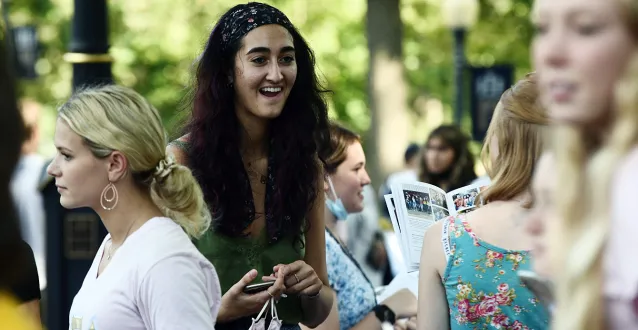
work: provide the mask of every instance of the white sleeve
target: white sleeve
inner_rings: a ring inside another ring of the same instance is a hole
[[[189,256],[173,256],[157,263],[149,270],[140,285],[138,296],[138,307],[147,329],[151,330],[214,329],[218,309],[221,298],[218,283],[211,283],[211,279],[218,280],[213,268],[203,268],[199,261]]]
[[[638,221],[633,201],[638,183],[638,153],[635,149],[625,160],[616,173],[611,189],[611,216],[609,236],[604,256],[605,279],[604,291],[608,299],[617,299],[630,302],[638,296],[638,263],[632,261],[630,256],[632,251],[638,251]]]

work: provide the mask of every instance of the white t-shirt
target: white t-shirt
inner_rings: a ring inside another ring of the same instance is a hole
[[[622,161],[615,174],[611,186],[610,205],[611,217],[609,226],[610,230],[603,259],[604,267],[604,278],[603,291],[606,299],[607,329],[638,330],[638,317],[633,300],[638,299],[638,265],[632,256],[638,247],[638,241],[636,237],[638,233],[638,223],[633,201],[638,183],[638,148],[634,148]]]
[[[47,284],[46,269],[45,222],[45,211],[41,193],[38,189],[45,164],[45,159],[36,154],[29,154],[21,157],[12,178],[11,185],[11,191],[20,220],[20,227],[23,238],[30,246],[33,251],[40,283],[40,290],[44,290]]]
[[[105,238],[88,272],[80,290],[74,298],[69,317],[69,330],[127,330],[148,329],[157,330],[196,329],[200,330],[213,329],[221,301],[221,290],[217,274],[212,264],[197,250],[181,227],[168,218],[158,217],[150,220],[129,236],[113,255],[110,263],[97,278],[98,267],[104,252],[105,243],[110,239],[110,234]]]

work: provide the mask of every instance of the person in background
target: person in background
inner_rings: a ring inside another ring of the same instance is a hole
[[[283,12],[267,4],[252,2],[235,6],[224,13],[211,32],[197,69],[191,115],[183,136],[172,142],[167,148],[181,163],[190,167],[202,187],[206,201],[214,217],[211,228],[196,243],[198,248],[219,270],[223,297],[216,329],[249,329],[253,318],[272,297],[279,299],[277,306],[283,329],[299,329],[299,323],[313,327],[323,322],[329,313],[333,302],[326,269],[324,221],[323,168],[317,154],[317,142],[327,138],[329,133],[325,92],[316,73],[314,54],[307,43]],[[243,289],[257,279],[261,282],[275,280],[274,284],[262,292],[246,293]]]
[[[0,209],[3,213],[0,217],[0,328],[15,330],[34,330],[39,328],[39,324],[35,322],[19,308],[19,304],[12,292],[19,284],[23,276],[28,273],[28,261],[30,257],[24,245],[19,228],[19,222],[12,196],[10,192],[10,182],[19,158],[21,146],[25,136],[23,121],[18,110],[15,93],[15,87],[13,77],[9,70],[8,61],[5,50],[5,40],[0,38],[0,110],[0,129],[3,133],[3,137],[0,141]]]
[[[442,125],[432,131],[424,145],[420,164],[418,181],[434,185],[448,192],[470,184],[477,178],[474,168],[474,159],[469,149],[470,138],[455,125]]]
[[[549,122],[545,109],[539,106],[536,76],[531,73],[503,93],[491,120],[480,157],[494,183],[481,193],[485,204],[474,211],[440,220],[425,231],[419,270],[419,297],[428,297],[419,300],[418,317],[419,330],[496,328],[509,329],[548,329],[549,320],[545,307],[540,304],[532,293],[519,279],[517,271],[531,269],[533,260],[530,255],[533,239],[525,230],[524,216],[535,202],[529,192],[534,169],[543,151]]]
[[[552,278],[552,269],[548,242],[552,238],[548,236],[548,229],[552,223],[558,222],[555,202],[556,184],[555,159],[551,152],[545,152],[539,160],[533,180],[532,191],[534,202],[527,215],[525,222],[527,232],[534,238],[533,248],[531,249],[534,260],[533,271],[546,278]]]
[[[359,212],[349,214],[347,219],[343,222],[347,231],[347,239],[343,240],[353,256],[375,287],[382,285],[383,281],[383,274],[386,268],[387,262],[387,257],[383,238],[379,224],[380,218],[375,192],[371,185],[367,185],[363,187],[363,209]]]
[[[384,195],[391,193],[391,188],[393,184],[400,182],[405,182],[418,181],[418,177],[420,154],[421,147],[415,143],[411,143],[406,149],[404,155],[404,169],[400,171],[390,174],[386,180],[379,189],[379,200],[383,206],[385,203]],[[383,207],[382,212],[385,217],[389,217],[387,208]]]
[[[554,224],[559,221],[555,205],[557,184],[556,165],[554,157],[551,152],[545,152],[538,161],[535,171],[532,184],[532,196],[535,204],[531,207],[524,220],[527,233],[532,237],[532,247],[531,251],[534,262],[533,267],[530,273],[523,275],[528,277],[528,281],[534,282],[526,283],[527,285],[547,308],[550,313],[554,304],[554,292],[552,279],[553,275],[551,263],[551,251],[549,251],[551,237],[549,235],[549,228]]]
[[[45,217],[44,208],[41,194],[38,187],[45,165],[45,159],[37,153],[40,141],[39,124],[41,109],[39,104],[30,100],[24,100],[21,104],[21,114],[25,124],[26,138],[22,145],[21,156],[11,182],[11,189],[19,216],[23,238],[30,246],[34,254],[40,283],[39,287],[42,292],[46,289]]]
[[[335,233],[336,224],[347,219],[349,213],[362,211],[364,201],[363,188],[371,183],[365,168],[366,160],[359,136],[342,126],[332,123],[330,133],[330,142],[320,147],[319,156],[325,163],[326,175],[324,181],[324,191],[326,195],[325,208],[326,254],[330,284],[336,294],[336,301],[328,318],[318,329],[333,330],[363,329],[368,330],[381,329],[382,324],[393,326],[404,326],[406,323],[396,323],[399,319],[415,317],[416,311],[416,297],[408,290],[399,291],[377,305],[375,290],[358,263]]]
[[[25,241],[24,248],[29,259],[26,264],[28,265],[27,272],[21,280],[12,290],[21,302],[23,309],[29,313],[37,323],[41,323],[40,302],[43,296],[42,292],[46,289],[45,226],[45,216],[42,197],[38,187],[41,175],[44,169],[44,158],[37,154],[37,150],[39,142],[39,132],[40,106],[32,101],[26,100],[21,103],[20,111],[25,125],[26,138],[22,145],[20,158],[11,182],[11,191],[18,213],[23,240]]]
[[[87,88],[76,92],[58,110],[54,141],[57,152],[46,172],[53,177],[60,196],[60,204],[67,209],[88,207],[97,213],[108,232],[97,252],[79,291],[75,296],[69,312],[70,330],[133,329],[184,329],[213,330],[221,302],[221,292],[215,268],[196,248],[190,239],[200,237],[209,227],[210,215],[204,201],[201,189],[187,167],[177,165],[171,155],[165,153],[167,138],[159,113],[147,100],[129,88],[113,85]]]

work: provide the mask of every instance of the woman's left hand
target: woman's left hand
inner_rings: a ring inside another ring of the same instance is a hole
[[[273,267],[273,274],[270,276],[264,276],[262,280],[275,280],[279,275],[279,269],[283,267],[284,280],[284,284],[286,287],[285,294],[295,294],[308,297],[315,297],[321,290],[323,283],[313,268],[302,260],[299,260],[287,265],[280,264]]]

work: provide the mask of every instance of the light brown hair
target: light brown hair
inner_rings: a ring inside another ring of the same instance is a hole
[[[335,173],[339,165],[345,161],[347,157],[347,150],[349,146],[356,142],[361,142],[360,136],[352,131],[337,123],[331,122],[329,125],[330,136],[329,143],[319,147],[319,158],[323,161],[326,173],[331,174]]]
[[[538,102],[538,93],[536,77],[535,73],[531,73],[504,92],[496,108],[487,132],[481,153],[481,159],[492,182],[490,186],[481,193],[481,198],[486,204],[493,201],[510,199],[529,189],[536,163],[544,150],[545,136],[548,131],[549,120],[546,111]],[[498,148],[498,154],[494,163],[490,159],[490,142],[496,137]],[[527,206],[532,206],[530,202]]]

